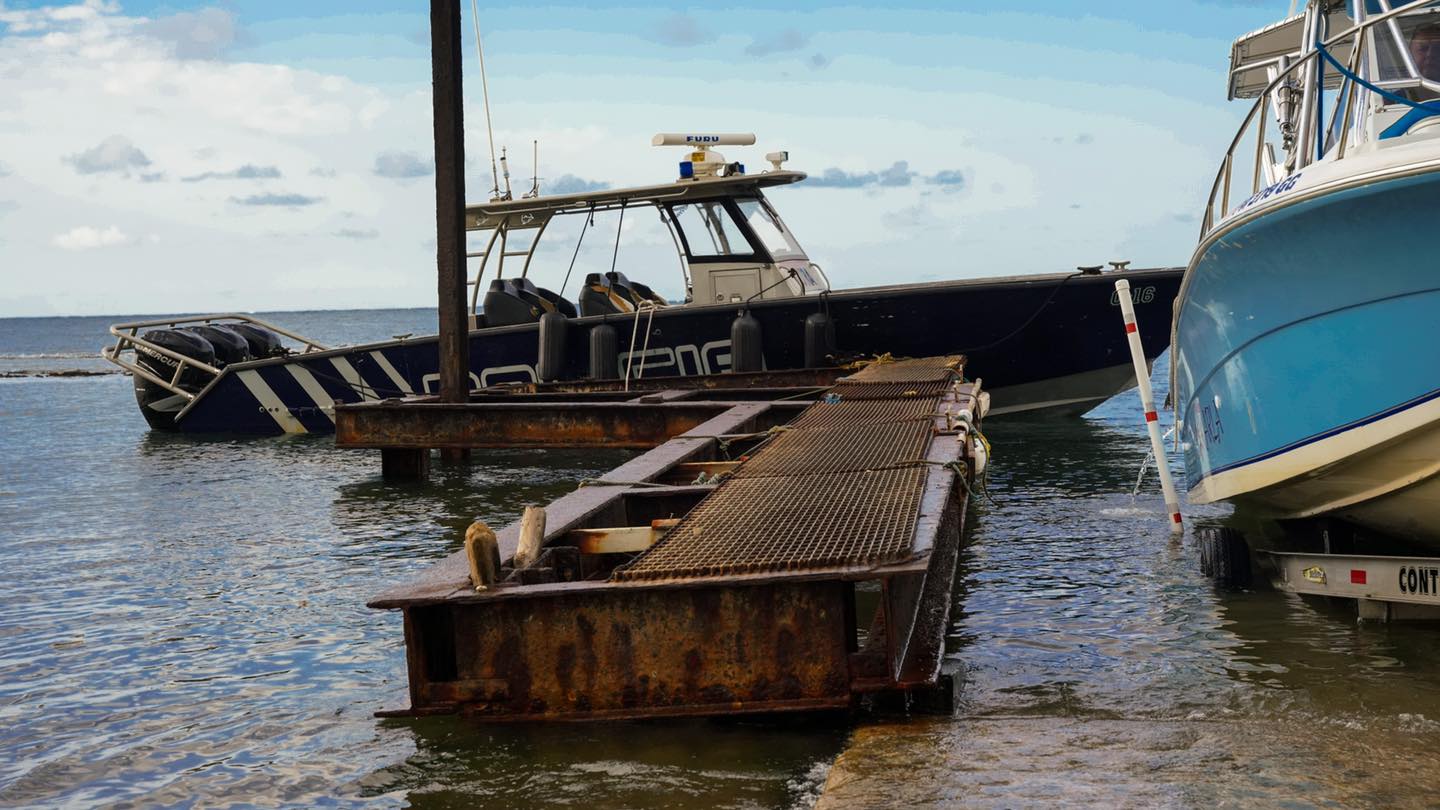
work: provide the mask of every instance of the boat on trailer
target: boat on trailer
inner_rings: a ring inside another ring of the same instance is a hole
[[[471,389],[543,381],[723,374],[732,369],[732,328],[742,312],[764,368],[773,370],[832,364],[883,353],[906,358],[965,353],[993,396],[994,413],[1040,410],[1082,412],[1135,384],[1126,341],[1120,329],[1114,280],[1128,277],[1141,318],[1145,354],[1152,360],[1167,347],[1169,308],[1179,286],[1180,269],[1099,271],[970,279],[835,290],[782,220],[763,191],[802,182],[806,174],[784,168],[788,152],[769,153],[769,169],[752,174],[719,154],[713,147],[754,144],[751,134],[664,134],[652,143],[688,149],[676,181],[647,186],[499,200],[467,206],[465,223],[474,251],[467,254],[474,271],[469,339]],[[246,314],[223,314],[116,324],[102,356],[133,374],[140,410],[153,429],[261,434],[334,432],[334,404],[429,394],[439,389],[437,336],[409,338],[332,348]],[[539,244],[556,220],[616,211],[617,220],[644,207],[658,212],[674,243],[684,281],[684,301],[668,302],[645,283],[650,270],[621,264],[586,275],[574,302],[559,293],[536,285],[529,272]]]
[[[1230,501],[1255,516],[1293,522],[1338,521],[1370,538],[1358,547],[1375,549],[1391,539],[1440,548],[1440,353],[1440,285],[1426,241],[1440,205],[1440,1],[1311,0],[1302,13],[1237,40],[1232,51],[1229,97],[1256,99],[1218,171],[1196,250],[1184,278],[1173,325],[1172,388],[1192,503]],[[1308,563],[1295,569],[1295,582],[1323,585],[1338,578]],[[1351,572],[1359,591],[1373,586],[1376,577],[1361,565]]]

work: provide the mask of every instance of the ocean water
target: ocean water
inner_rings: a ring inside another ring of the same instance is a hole
[[[495,726],[454,718],[376,719],[373,712],[406,704],[400,616],[364,608],[366,598],[458,548],[463,527],[476,518],[500,524],[630,457],[622,451],[480,451],[469,466],[441,466],[426,484],[385,483],[375,454],[334,450],[328,437],[194,438],[149,432],[137,411],[125,376],[41,377],[36,372],[104,369],[92,359],[112,318],[0,320],[0,371],[25,372],[0,384],[0,806],[268,806],[699,808],[1023,806],[1058,803],[1110,806],[1433,806],[1440,761],[1440,635],[1424,625],[1358,625],[1349,612],[1272,592],[1218,593],[1199,575],[1193,541],[1170,539],[1153,475],[1132,495],[1147,448],[1136,396],[1120,396],[1081,419],[993,420],[986,428],[995,450],[988,500],[973,505],[954,606],[949,658],[964,680],[958,715]],[[352,342],[434,330],[433,311],[280,313],[267,317],[324,342]],[[1187,510],[1190,521],[1225,521],[1217,508]]]

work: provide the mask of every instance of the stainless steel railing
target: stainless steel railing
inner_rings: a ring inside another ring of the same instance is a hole
[[[214,378],[220,376],[222,370],[158,345],[139,336],[140,330],[165,327],[172,328],[187,324],[248,323],[274,332],[302,345],[301,354],[328,350],[327,346],[266,321],[240,313],[219,314],[139,321],[112,325],[108,332],[117,339],[115,345],[102,348],[101,355],[104,359],[139,377],[147,380],[189,400],[194,400],[197,395],[180,387],[180,381],[186,370],[194,370]],[[132,357],[138,351],[175,361],[175,368],[169,379],[163,378],[123,355],[128,352]]]
[[[1274,192],[1296,172],[1322,159],[1343,160],[1353,139],[1364,136],[1365,104],[1371,91],[1331,68],[1331,74],[1316,74],[1326,68],[1320,51],[1308,45],[1291,61],[1279,60],[1273,68],[1273,77],[1243,121],[1223,157],[1207,200],[1200,236],[1202,240],[1224,220],[1239,209]],[[1371,17],[1321,42],[1328,52],[1348,50],[1347,71],[1363,76],[1364,61],[1374,55],[1378,38],[1370,32],[1384,25],[1405,69],[1414,75],[1410,82],[1440,93],[1440,85],[1419,75],[1405,47],[1396,18],[1421,9],[1440,11],[1440,0],[1415,0]],[[1328,75],[1336,82],[1336,92],[1326,115],[1324,94],[1317,76]],[[1279,146],[1287,158],[1277,163],[1274,134],[1280,134]],[[1269,126],[1272,109],[1281,113],[1273,130]],[[1250,170],[1244,176],[1236,177],[1237,164]],[[1253,136],[1253,155],[1247,148]]]

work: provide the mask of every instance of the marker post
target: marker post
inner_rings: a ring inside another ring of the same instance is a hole
[[[1149,374],[1139,334],[1128,280],[1122,279],[1115,283],[1116,294],[1121,308],[1148,432],[1161,482],[1166,507],[1170,515],[1172,534],[1178,534],[1184,532],[1177,496],[1170,473],[1149,379]]]

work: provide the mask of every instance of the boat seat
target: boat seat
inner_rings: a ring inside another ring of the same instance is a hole
[[[647,285],[633,281],[628,283],[633,291],[642,299],[647,300],[658,307],[668,306],[668,302],[663,297],[656,293]]]
[[[491,282],[483,301],[483,312],[487,326],[504,326],[537,322],[545,309],[523,296],[513,280],[496,279]]]
[[[519,296],[531,304],[540,308],[541,315],[545,312],[558,312],[568,318],[578,317],[578,312],[574,304],[555,293],[547,289],[539,287],[529,280],[524,278],[513,278],[509,280],[515,287]]]
[[[592,273],[587,275],[579,299],[581,316],[634,313],[641,304],[646,303],[662,307],[667,305],[665,299],[655,293],[646,285],[630,281],[623,273],[613,271],[602,274]]]

